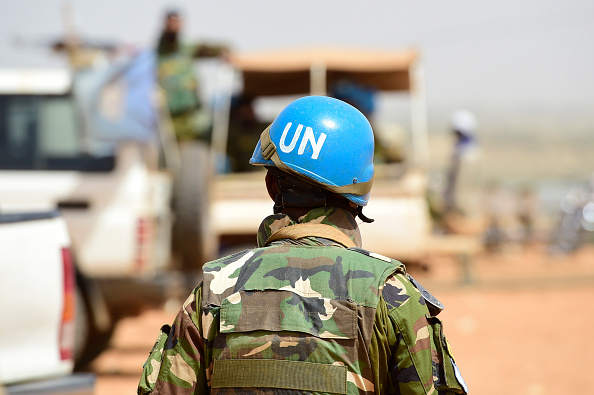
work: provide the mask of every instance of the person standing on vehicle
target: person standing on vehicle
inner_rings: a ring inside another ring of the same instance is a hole
[[[199,139],[205,141],[210,141],[211,125],[211,117],[204,109],[198,94],[198,81],[194,67],[195,58],[210,57],[228,57],[228,47],[202,44],[196,45],[188,45],[181,42],[180,37],[182,26],[182,19],[177,11],[169,11],[166,15],[164,27],[159,39],[157,47],[158,63],[158,80],[165,93],[175,132],[179,140],[188,140]]]
[[[262,134],[249,163],[268,168],[265,184],[274,204],[274,214],[264,219],[258,231],[258,246],[206,264],[203,268],[203,279],[183,305],[172,326],[164,326],[145,364],[138,390],[139,394],[221,393],[227,391],[266,393],[396,393],[400,394],[467,393],[467,389],[456,365],[437,315],[444,307],[409,275],[402,263],[362,249],[356,216],[365,222],[373,222],[361,213],[369,198],[373,176],[373,132],[367,119],[355,108],[337,99],[310,95],[288,105]]]

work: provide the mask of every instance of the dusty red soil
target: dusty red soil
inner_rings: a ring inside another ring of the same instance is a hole
[[[429,271],[422,271],[412,265],[409,271],[447,306],[440,316],[444,322],[445,332],[452,346],[459,366],[472,394],[488,395],[493,394],[535,395],[587,393],[594,393],[594,381],[587,376],[594,370],[594,344],[589,337],[593,335],[594,319],[594,247],[588,246],[567,257],[559,258],[548,257],[538,246],[526,250],[510,249],[498,255],[486,255],[475,257],[471,267],[471,284],[460,284],[463,278],[459,263],[450,257],[433,257],[428,261]],[[134,394],[142,366],[162,324],[171,322],[176,311],[150,310],[137,317],[124,320],[118,326],[111,346],[91,366],[97,374],[96,395]]]

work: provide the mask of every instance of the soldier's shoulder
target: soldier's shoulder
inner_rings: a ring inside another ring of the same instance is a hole
[[[357,252],[364,255],[378,260],[396,265],[399,269],[387,279],[382,291],[382,295],[390,308],[395,308],[399,306],[410,297],[410,294],[418,292],[422,297],[421,303],[425,304],[429,310],[430,314],[434,316],[438,314],[444,309],[444,305],[432,294],[426,289],[415,279],[411,275],[407,273],[404,264],[396,260],[377,253],[372,252],[361,248],[349,248],[349,250]]]
[[[244,257],[249,254],[251,256],[257,251],[261,249],[255,248],[253,249],[247,249],[235,252],[224,256],[212,261],[205,263],[202,267],[216,266],[214,267],[228,264],[236,261]]]
[[[417,298],[419,303],[425,306],[431,316],[436,316],[444,309],[444,305],[432,294],[426,289],[415,279],[409,273],[398,273],[389,277],[386,282],[382,291],[382,296],[387,305],[390,310],[397,308],[403,304],[414,295],[419,295]]]
[[[348,249],[349,251],[353,251],[368,257],[376,259],[384,262],[393,264],[400,267],[404,267],[404,266],[401,262],[386,256],[357,247],[353,247]]]

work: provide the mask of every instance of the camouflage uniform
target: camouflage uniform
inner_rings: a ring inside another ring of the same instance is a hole
[[[264,246],[272,232],[296,223],[284,214],[275,214],[265,219],[258,232],[259,248],[243,251],[207,264],[203,268],[204,280],[187,299],[171,327],[164,326],[146,362],[138,390],[138,394],[247,393],[287,394],[292,393],[343,393],[446,394],[467,392],[442,331],[441,321],[434,315],[439,311],[439,303],[410,277],[401,263],[358,248],[346,248],[335,241],[319,237],[307,237],[296,240],[282,239]],[[357,245],[362,245],[355,219],[343,209],[321,207],[311,211],[298,222],[326,224],[339,229]]]
[[[201,45],[182,45],[175,41],[169,42],[162,37],[157,48],[158,56],[158,78],[160,86],[164,90],[171,115],[174,129],[176,134],[180,140],[199,138],[208,141],[211,123],[210,116],[203,107],[198,94],[198,81],[194,67],[194,59],[200,57],[210,57],[219,56],[225,51],[225,47]]]

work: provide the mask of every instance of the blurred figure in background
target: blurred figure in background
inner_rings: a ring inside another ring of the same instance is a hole
[[[199,84],[194,67],[194,59],[205,57],[220,57],[226,60],[230,50],[224,45],[186,44],[181,41],[180,35],[183,25],[182,19],[178,11],[172,10],[166,13],[163,30],[159,38],[157,47],[158,61],[158,76],[159,82],[165,93],[173,124],[178,139],[183,140],[199,139],[205,141],[210,141],[212,122],[210,113],[205,110],[198,93]]]
[[[474,159],[477,153],[476,124],[475,116],[471,112],[464,110],[458,110],[451,117],[451,129],[454,141],[450,164],[445,177],[445,184],[442,191],[435,193],[428,192],[428,199],[430,214],[438,231],[453,234],[476,234],[481,232],[483,226],[479,221],[468,219],[468,198],[460,204],[458,197],[460,190],[469,191],[468,184],[465,188],[461,188],[461,182],[463,170],[463,162]]]
[[[551,234],[551,241],[549,247],[549,253],[556,256],[566,255],[576,251],[587,239],[588,233],[594,232],[594,176],[592,176],[589,181],[571,191],[561,200],[560,204],[561,212],[560,217]]]
[[[444,193],[444,212],[446,215],[450,213],[459,213],[462,211],[459,207],[456,200],[456,195],[463,159],[470,156],[476,147],[476,121],[475,117],[471,112],[464,110],[459,110],[454,113],[451,120],[451,127],[455,140],[450,166],[448,171]]]
[[[182,41],[181,36],[183,25],[182,17],[178,11],[172,10],[165,14],[164,24],[157,46],[157,72],[159,84],[164,91],[174,131],[180,144],[180,166],[175,175],[172,205],[176,219],[173,225],[172,242],[174,260],[179,263],[179,269],[186,271],[194,271],[218,252],[217,240],[209,225],[210,190],[212,177],[214,171],[211,161],[210,148],[212,129],[212,113],[200,100],[199,89],[195,59],[207,57],[219,57],[226,61],[229,54],[228,47],[220,45],[187,44]]]

